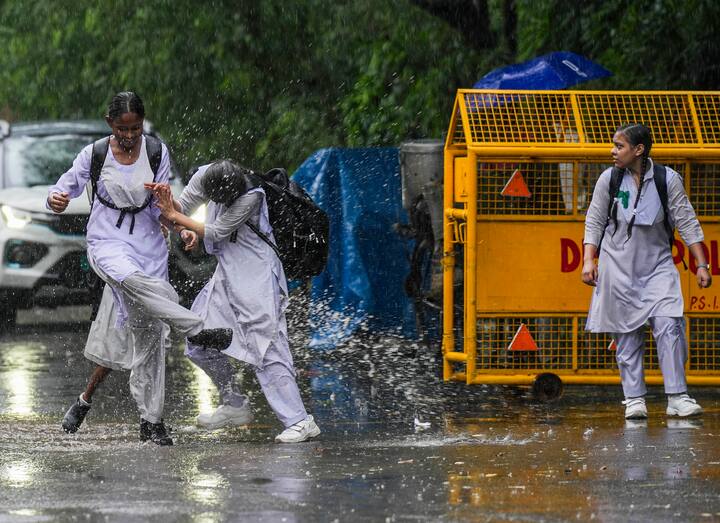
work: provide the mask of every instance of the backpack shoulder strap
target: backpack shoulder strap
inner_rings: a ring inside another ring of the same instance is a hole
[[[624,171],[614,166],[611,171],[610,180],[608,188],[609,201],[607,210],[605,227],[603,229],[597,248],[597,253],[599,254],[602,243],[607,226],[611,220],[613,211],[617,213],[617,207],[615,207],[615,198],[616,198],[622,182]]]
[[[94,142],[92,148],[90,172],[90,178],[92,190],[91,201],[91,207],[97,194],[97,185],[107,154],[109,146],[109,137],[104,137]]]
[[[98,140],[93,143],[90,176],[91,180],[96,183],[100,179],[100,174],[106,158],[109,146],[109,137],[105,137]]]
[[[153,179],[155,180],[162,158],[162,143],[159,139],[149,135],[145,135],[146,143],[146,150],[150,166],[153,173]]]
[[[246,220],[245,224],[259,237],[268,245],[270,246],[282,263],[282,258],[280,252],[278,248],[272,240],[266,235],[260,231],[258,227]]]
[[[653,175],[656,188],[664,211],[667,211],[668,196],[667,189],[667,171],[665,166],[655,162],[653,164]]]
[[[653,164],[653,177],[657,192],[660,199],[664,215],[663,221],[665,229],[668,235],[670,251],[672,252],[674,241],[674,228],[670,221],[670,217],[668,205],[667,178],[667,170],[665,166],[655,162]],[[686,270],[687,266],[683,257],[683,264]]]
[[[269,183],[272,187],[277,188],[284,189],[288,187],[289,181],[289,177],[286,170],[283,168],[273,168],[268,171],[258,176],[265,182]]]
[[[609,185],[609,192],[610,200],[609,209],[612,207],[614,198],[616,198],[622,182],[624,171],[617,167],[613,167],[611,173],[611,177]],[[609,217],[610,212],[608,212]]]

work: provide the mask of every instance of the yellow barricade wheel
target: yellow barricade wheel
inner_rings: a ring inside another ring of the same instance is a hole
[[[563,384],[561,379],[556,375],[552,373],[544,373],[537,376],[532,386],[532,393],[535,398],[542,401],[552,401],[561,397],[563,392]]]

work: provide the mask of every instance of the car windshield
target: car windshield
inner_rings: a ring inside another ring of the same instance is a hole
[[[6,178],[3,184],[7,187],[30,187],[40,185],[50,185],[55,184],[59,177],[71,167],[74,159],[83,147],[91,143],[100,136],[66,134],[46,136],[11,136],[5,140],[5,166]]]

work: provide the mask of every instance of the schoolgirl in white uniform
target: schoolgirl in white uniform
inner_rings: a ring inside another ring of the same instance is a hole
[[[203,318],[208,326],[234,325],[233,343],[222,353],[201,350],[189,339],[186,352],[190,359],[207,373],[220,392],[222,404],[213,414],[200,414],[197,424],[209,428],[216,428],[228,424],[247,424],[252,418],[247,398],[233,389],[234,369],[228,356],[253,365],[259,383],[270,406],[286,429],[275,438],[279,442],[298,442],[319,435],[320,429],[304,407],[296,381],[292,357],[289,347],[285,314],[288,298],[287,282],[281,262],[271,247],[245,223],[250,222],[274,242],[265,196],[256,176],[252,172],[229,161],[225,160],[200,167],[193,176],[177,202],[173,200],[168,185],[148,185],[155,190],[162,213],[170,221],[194,231],[203,238],[207,252],[216,256],[218,263],[214,275],[195,300],[190,309]],[[205,224],[199,223],[187,217],[201,204],[208,204]]]
[[[597,183],[586,215],[582,282],[595,287],[585,329],[594,332],[614,333],[617,348],[616,357],[622,380],[626,418],[647,418],[647,410],[644,397],[646,393],[643,365],[646,322],[652,329],[668,402],[666,413],[670,415],[687,416],[702,414],[702,408],[688,395],[684,368],[687,357],[683,299],[678,271],[675,267],[664,220],[665,215],[654,179],[653,160],[649,157],[652,141],[649,129],[639,123],[621,126],[614,135],[612,153],[615,166],[623,170],[623,178],[609,218],[611,168],[602,173]],[[712,280],[702,246],[703,232],[685,192],[680,174],[666,167],[667,205],[671,227],[677,229],[696,261],[698,287],[709,288]],[[594,259],[600,242],[601,248],[597,268]]]
[[[164,401],[164,355],[167,324],[204,346],[227,347],[233,332],[228,329],[205,330],[201,317],[178,305],[178,296],[167,280],[167,247],[160,225],[160,211],[151,201],[152,195],[143,185],[148,182],[168,183],[170,163],[167,147],[161,143],[161,156],[156,175],[151,168],[147,152],[147,138],[142,134],[145,111],[141,98],[133,92],[121,92],[114,96],[109,106],[106,120],[111,129],[106,156],[94,191],[95,195],[87,227],[87,254],[91,266],[113,295],[115,327],[119,329],[127,328],[125,342],[118,342],[112,334],[99,344],[106,347],[105,356],[93,359],[98,363],[121,367],[127,364],[128,343],[132,343],[131,390],[141,412],[140,439],[149,439],[161,445],[172,444],[161,418]],[[70,168],[49,191],[47,206],[55,212],[64,212],[71,199],[81,195],[90,179],[93,145],[88,145],[78,155]],[[89,401],[81,395],[71,409],[76,411],[77,427],[89,408]],[[90,332],[90,340],[106,335],[96,329]]]

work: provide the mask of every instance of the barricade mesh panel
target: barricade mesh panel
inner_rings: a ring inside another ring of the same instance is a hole
[[[610,348],[612,336],[605,333],[597,334],[584,331],[586,316],[578,317],[577,341],[572,339],[572,316],[562,317],[489,317],[479,316],[477,322],[477,355],[476,364],[478,372],[513,370],[572,370],[573,347],[577,346],[577,369],[581,371],[606,371],[617,373],[616,352]],[[690,316],[688,323],[690,345],[689,372],[720,372],[720,317]],[[539,351],[509,351],[508,347],[521,324],[525,324],[537,345]],[[651,329],[647,326],[645,343],[644,368],[649,373],[655,374],[660,372],[655,344]]]
[[[692,94],[695,105],[697,116],[701,130],[701,136],[704,143],[720,143],[720,95],[716,94]]]
[[[503,214],[512,215],[556,215],[565,214],[562,187],[569,187],[568,197],[572,200],[572,162],[559,167],[557,163],[516,163],[478,163],[478,215],[487,215]],[[503,189],[515,172],[521,175],[531,194],[530,198],[501,195]]]
[[[569,95],[565,93],[536,95],[504,93],[479,94],[471,93],[465,94],[465,104],[472,143],[554,143],[565,142],[565,129],[574,129],[571,121],[572,109]],[[577,138],[571,141],[578,142]]]
[[[651,128],[655,144],[670,145],[720,144],[720,93],[642,92],[605,92],[491,91],[462,91],[464,107],[471,135],[465,138],[461,125],[455,125],[453,144],[565,144],[581,142],[591,144],[610,144],[615,130],[621,125],[632,122],[641,122]],[[573,111],[573,98],[578,112]],[[580,127],[585,140],[581,139]]]
[[[689,365],[690,372],[720,371],[720,318],[701,316],[701,317],[689,317],[689,338],[690,342]]]
[[[717,217],[720,213],[720,164],[694,163],[691,166],[692,174],[689,179],[689,198],[698,216],[703,217]]]
[[[612,165],[608,163],[578,163],[578,181],[577,185],[578,197],[578,210],[584,214],[589,206],[592,196],[594,187],[599,177],[608,168]]]
[[[573,316],[493,317],[479,316],[477,322],[477,345],[476,368],[479,373],[515,370],[544,370],[573,371],[573,349],[577,347],[577,369],[581,371],[604,371],[614,373],[618,372],[615,356],[616,352],[610,348],[612,337],[608,334],[590,333],[584,330],[586,317],[578,317],[578,332],[576,341],[572,333]],[[696,335],[698,342],[691,342],[691,362],[697,361],[696,370],[716,370],[720,368],[720,344],[717,335],[720,330],[720,319],[710,318],[701,318],[694,321],[712,321],[713,327],[709,328],[704,324],[692,325],[691,332],[700,327],[701,332]],[[507,349],[521,324],[526,326],[538,347],[539,351],[512,351]],[[649,374],[660,373],[654,339],[649,327],[646,332],[644,367]]]
[[[578,317],[577,361],[579,370],[610,370],[614,372],[618,371],[615,357],[616,351],[609,348],[613,337],[605,333],[591,333],[585,330],[586,317]],[[652,334],[648,328],[646,335],[646,348],[644,356],[644,367],[646,371],[659,371],[659,366]]]
[[[477,371],[485,370],[536,369],[556,370],[572,368],[572,349],[573,345],[572,326],[572,317],[479,317],[477,323]],[[533,337],[539,349],[538,351],[509,351],[508,347],[521,324],[525,324]]]
[[[490,162],[478,161],[477,166],[478,179],[477,188],[478,199],[477,204],[478,214],[481,219],[483,215],[541,216],[564,215],[573,214],[573,193],[576,200],[576,210],[583,215],[589,206],[595,184],[602,172],[611,167],[611,163],[557,162],[539,162],[535,163],[513,162]],[[519,173],[531,194],[530,198],[515,196],[503,196],[503,189],[515,173]],[[697,182],[699,186],[712,190],[711,184],[718,183],[717,193],[704,194],[700,199],[702,203],[709,202],[720,207],[720,166],[705,165],[714,169],[707,172],[716,172],[717,180],[706,181],[702,173],[703,181]],[[685,176],[686,163],[667,163],[666,165]]]
[[[582,118],[582,123],[587,143],[610,143],[616,129],[624,124],[635,122],[643,123],[652,130],[654,142],[658,144],[690,144],[697,141],[687,95],[677,94],[642,94],[623,93],[579,94],[577,100]]]

